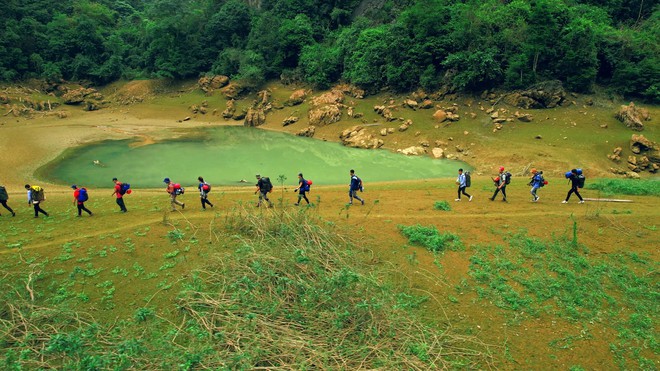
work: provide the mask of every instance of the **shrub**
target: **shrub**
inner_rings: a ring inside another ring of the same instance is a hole
[[[654,180],[615,179],[602,179],[595,182],[587,184],[586,188],[589,189],[599,190],[608,195],[618,194],[629,195],[645,195],[660,196],[660,181]]]
[[[462,248],[463,246],[458,236],[447,232],[442,234],[433,226],[426,227],[418,224],[413,226],[399,226],[401,233],[409,239],[409,243],[420,245],[425,247],[431,251],[436,252],[444,250],[448,248],[455,250]]]

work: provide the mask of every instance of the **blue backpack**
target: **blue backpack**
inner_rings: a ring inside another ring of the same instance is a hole
[[[89,197],[86,188],[80,188],[78,194],[77,201],[81,202],[85,202],[87,201]]]
[[[130,188],[130,184],[126,183],[122,183],[120,189],[119,193],[122,195],[126,194],[126,193]]]

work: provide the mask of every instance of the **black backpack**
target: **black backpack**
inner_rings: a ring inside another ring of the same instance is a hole
[[[507,171],[507,172],[504,173],[505,179],[505,184],[508,185],[510,184],[511,178],[512,177],[511,173]]]
[[[4,186],[0,186],[0,201],[7,201],[9,198],[9,196],[7,192],[5,187]]]
[[[263,185],[265,189],[267,192],[271,192],[273,188],[273,186],[269,178],[270,177],[263,177],[262,179]]]
[[[578,176],[577,174],[577,180],[578,188],[584,188],[586,178],[585,177],[583,174],[579,174]]]
[[[467,172],[465,172],[465,183],[466,187],[471,187],[471,175],[469,171]]]

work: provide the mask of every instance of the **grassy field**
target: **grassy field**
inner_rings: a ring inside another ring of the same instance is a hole
[[[104,139],[145,138],[145,142],[177,136],[182,126],[174,120],[190,115],[186,107],[209,99],[210,109],[224,110],[224,100],[178,86],[137,105],[113,106],[97,112],[81,113],[68,106],[69,119],[0,117],[0,143],[7,154],[0,159],[16,218],[0,208],[0,363],[3,369],[375,369],[658,369],[659,237],[660,203],[657,178],[648,175],[641,181],[606,178],[611,162],[604,157],[616,145],[626,146],[632,132],[610,121],[616,103],[596,99],[593,109],[577,104],[554,110],[534,111],[534,124],[513,123],[496,133],[476,102],[460,101],[461,122],[437,127],[426,118],[432,112],[400,109],[397,114],[415,120],[411,130],[384,139],[391,150],[424,141],[447,140],[470,149],[462,158],[476,167],[470,189],[474,201],[455,202],[456,186],[451,178],[371,184],[366,178],[365,206],[348,206],[346,187],[314,185],[310,207],[296,207],[293,187],[275,184],[273,208],[257,208],[252,189],[214,187],[210,197],[216,207],[203,211],[193,191],[182,196],[187,208],[180,212],[169,212],[169,200],[163,190],[137,189],[125,201],[130,212],[120,214],[109,189],[90,189],[89,207],[95,216],[77,218],[70,190],[64,185],[48,184],[33,173],[39,166],[58,157],[66,148]],[[540,201],[532,204],[526,177],[516,175],[507,190],[509,203],[488,200],[494,190],[489,176],[501,163],[516,172],[530,165],[544,170],[549,185],[539,190]],[[595,202],[561,204],[569,188],[561,174],[577,164],[588,170],[587,188],[581,191],[583,197],[627,199],[626,203]],[[20,186],[29,181],[46,187],[48,218],[34,218]],[[294,113],[306,117],[306,105],[272,112],[264,129],[296,132],[304,123],[281,127],[280,119]],[[368,123],[378,119],[370,108],[390,99],[386,94],[355,102]],[[316,130],[318,139],[336,140],[336,133],[361,121],[345,120]],[[216,115],[194,116],[189,127],[228,124]],[[273,85],[273,95],[284,101],[291,89]],[[644,134],[652,139],[658,128],[652,120]],[[47,129],[47,135],[33,135],[36,129]]]

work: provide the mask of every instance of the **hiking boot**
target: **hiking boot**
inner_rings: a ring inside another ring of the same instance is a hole
[[[494,198],[488,198],[492,201],[494,201]]]
[[[15,212],[12,212],[12,217],[15,217],[16,213],[15,215]]]
[[[185,209],[185,203],[182,204],[182,209]]]
[[[565,200],[561,202],[563,203],[561,204],[566,204],[569,202]]]
[[[473,196],[470,196],[469,198],[469,202],[471,202],[473,198]]]
[[[583,200],[579,201],[579,204],[584,204],[585,202],[586,201]]]
[[[361,200],[361,204],[364,205],[365,203],[365,201],[363,200]]]
[[[295,206],[299,206],[299,203],[294,203]]]
[[[537,202],[540,198],[538,195],[535,199],[535,202]]]

